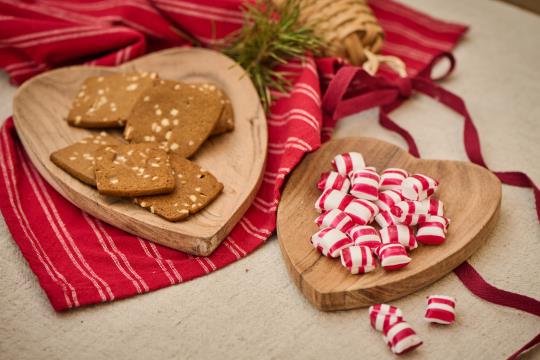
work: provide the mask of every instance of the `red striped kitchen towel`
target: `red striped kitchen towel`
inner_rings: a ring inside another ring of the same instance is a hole
[[[263,243],[275,229],[276,210],[284,178],[306,153],[320,146],[323,116],[321,110],[321,86],[325,87],[340,65],[332,59],[307,60],[291,62],[283,68],[296,73],[293,90],[288,95],[280,95],[268,114],[269,139],[268,158],[263,183],[252,206],[219,248],[210,257],[195,257],[145,241],[106,224],[84,213],[63,198],[47,184],[32,165],[18,138],[10,118],[0,130],[0,208],[12,234],[56,311],[127,297],[189,280],[210,273],[247,255]],[[241,26],[240,0],[209,0],[189,1],[99,0],[72,2],[53,0],[39,0],[28,2],[0,0],[0,65],[17,84],[44,70],[73,63],[113,65],[129,60],[151,50],[188,43],[186,39],[195,39],[203,44],[210,43]],[[389,0],[371,0],[371,4],[387,34],[383,53],[400,56],[405,62],[411,75],[419,74],[437,55],[450,51],[467,27],[438,20]]]

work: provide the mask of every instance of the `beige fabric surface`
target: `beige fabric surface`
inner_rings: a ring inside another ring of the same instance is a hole
[[[307,302],[289,279],[275,237],[247,258],[204,278],[129,299],[59,314],[54,312],[3,223],[0,219],[0,358],[5,359],[111,359],[116,358],[155,359],[379,359],[392,357],[378,333],[370,329],[365,309],[331,313],[319,312]],[[456,0],[408,0],[406,3],[440,17],[473,25],[471,31],[455,52],[458,62],[457,72],[444,85],[466,99],[480,132],[486,161],[496,170],[525,170],[540,184],[540,72],[538,68],[540,17],[500,2]],[[405,359],[501,359],[512,353],[540,331],[540,321],[533,316],[485,302],[471,294],[452,273],[431,286],[395,302],[426,343]],[[535,216],[532,191],[504,186],[501,219],[486,245],[471,258],[471,262],[486,279],[496,286],[540,298],[539,273],[540,229]],[[394,118],[417,138],[420,151],[427,158],[467,160],[462,145],[462,119],[433,101],[422,97],[415,97],[394,114]],[[457,296],[457,323],[449,327],[430,327],[422,321],[426,295],[435,293]],[[342,121],[336,135],[369,135],[404,146],[399,137],[380,128],[374,118],[374,111]],[[0,79],[0,115],[3,119],[10,113],[13,91],[4,74]],[[536,349],[523,358],[540,358],[540,350]]]

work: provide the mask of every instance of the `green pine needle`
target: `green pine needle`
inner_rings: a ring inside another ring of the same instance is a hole
[[[299,25],[298,20],[300,13],[300,8],[297,0],[286,0],[279,8],[270,0],[259,0],[254,4],[245,3],[244,18],[244,24],[242,28],[230,36],[225,43],[229,44],[223,51],[244,68],[251,78],[259,95],[265,111],[270,107],[272,100],[270,89],[283,93],[288,92],[292,84],[285,73],[275,71],[276,66],[287,63],[292,58],[303,58],[307,52],[318,53],[322,43],[313,33],[312,29]]]

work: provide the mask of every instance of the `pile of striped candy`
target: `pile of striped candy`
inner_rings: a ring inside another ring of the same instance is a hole
[[[404,318],[402,311],[398,308],[394,306],[386,304],[377,304],[370,307],[368,312],[370,321],[372,328],[383,333],[383,339],[393,353],[399,355],[410,351],[420,346],[423,342],[411,326]],[[455,321],[455,311],[456,301],[453,297],[442,295],[433,295],[428,297],[426,311],[424,318],[427,322],[448,325]]]
[[[342,263],[352,274],[367,273],[377,268],[377,257],[384,270],[396,270],[408,265],[411,260],[408,252],[418,247],[418,243],[429,245],[438,245],[444,242],[449,222],[444,216],[443,203],[433,197],[438,187],[438,181],[422,174],[408,174],[404,169],[388,168],[379,175],[374,167],[366,167],[362,154],[355,152],[348,152],[336,156],[332,161],[333,171],[323,173],[317,186],[323,192],[315,204],[316,211],[322,213],[315,221],[320,228],[311,238],[311,244],[324,255],[335,258],[340,257]],[[371,222],[376,222],[380,228],[373,227]]]

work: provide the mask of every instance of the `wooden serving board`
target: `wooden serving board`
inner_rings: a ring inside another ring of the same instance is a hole
[[[150,54],[115,68],[80,66],[68,67],[48,72],[34,78],[19,88],[15,96],[13,105],[15,126],[25,148],[34,164],[44,178],[67,199],[83,210],[108,223],[136,235],[163,245],[197,255],[209,255],[221,242],[249,207],[261,182],[265,163],[267,143],[267,131],[265,115],[256,92],[247,74],[229,58],[212,50],[177,48]],[[85,78],[92,76],[114,72],[131,72],[135,71],[158,71],[160,78],[193,82],[212,82],[225,91],[231,99],[235,114],[235,128],[232,132],[210,138],[191,160],[212,172],[224,185],[223,193],[206,209],[182,222],[171,223],[139,207],[129,200],[102,196],[93,188],[75,179],[54,165],[49,159],[50,153],[90,135],[91,131],[68,126],[65,119],[72,101]]]
[[[371,138],[346,138],[329,141],[315,152],[307,155],[288,180],[278,209],[277,222],[277,233],[283,257],[291,276],[301,291],[313,305],[322,310],[329,311],[355,308],[388,301],[410,294],[442,277],[472,255],[486,240],[497,221],[501,199],[501,183],[494,175],[482,167],[467,162],[416,159],[397,146]],[[314,221],[319,214],[314,210],[314,203],[321,193],[315,186],[322,172],[331,170],[331,161],[335,155],[350,151],[362,152],[367,165],[376,167],[380,171],[390,167],[402,168],[412,173],[422,173],[440,180],[440,186],[436,195],[445,204],[445,215],[452,220],[445,243],[438,246],[421,246],[411,252],[412,262],[406,267],[397,271],[386,271],[381,268],[365,275],[352,275],[341,265],[340,260],[324,257],[310,244],[309,239],[318,229]]]

